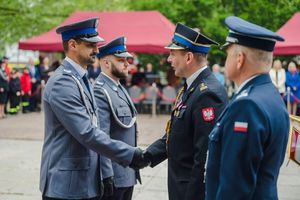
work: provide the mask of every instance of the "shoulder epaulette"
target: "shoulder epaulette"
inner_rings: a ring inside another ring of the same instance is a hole
[[[67,69],[63,69],[63,74],[71,74],[72,72],[72,71]]]
[[[208,86],[203,82],[199,84],[199,88],[201,92],[208,89]]]
[[[243,97],[247,97],[249,94],[252,87],[249,87],[247,88],[240,92],[241,93],[237,95],[236,99],[242,98]]]

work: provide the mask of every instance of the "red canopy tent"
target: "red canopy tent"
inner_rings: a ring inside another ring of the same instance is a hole
[[[129,51],[140,53],[164,53],[168,51],[163,47],[171,41],[173,32],[175,28],[174,24],[172,23],[159,12],[157,11],[134,11],[130,12],[75,12],[60,25],[62,25],[94,17],[100,17],[98,29],[99,35],[107,41],[109,41],[120,36],[127,36],[127,46]],[[19,42],[19,49],[28,50],[36,50],[48,52],[62,52],[63,50],[61,36],[55,33],[56,27],[49,31],[40,35]]]
[[[277,55],[300,55],[300,13],[296,13],[276,32],[285,38],[285,42],[277,42],[274,50],[274,54]]]

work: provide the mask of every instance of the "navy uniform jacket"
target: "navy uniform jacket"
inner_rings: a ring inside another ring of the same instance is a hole
[[[166,145],[166,135],[148,147],[147,152],[150,152],[151,164],[152,167],[158,164],[167,158],[168,158],[168,191],[170,200],[187,200],[204,199],[205,188],[204,187],[204,168],[207,152],[208,136],[214,125],[217,118],[221,113],[225,107],[227,102],[227,95],[224,88],[211,72],[208,68],[199,74],[192,84],[184,94],[182,98],[182,104],[181,109],[173,110],[171,118],[171,127],[168,141],[168,145]]]
[[[89,92],[77,70],[68,62],[65,59],[62,64],[51,77],[46,85],[43,98],[45,117],[45,135],[41,161],[40,182],[40,189],[44,196],[63,199],[79,199],[92,198],[101,195],[101,170],[99,154],[109,157],[113,160],[127,167],[132,161],[135,148],[121,142],[115,140],[111,140],[107,134],[100,130],[96,123],[90,117],[89,112],[96,113],[96,106],[93,91]],[[72,75],[83,85],[84,96],[82,97],[78,86]],[[87,105],[84,105],[83,98],[85,97]]]
[[[132,146],[136,146],[137,142],[137,137],[136,136],[137,132],[135,123],[133,126],[126,128],[122,127],[116,122],[109,104],[108,99],[103,90],[104,88],[110,97],[114,112],[119,120],[126,125],[129,125],[132,119],[137,113],[135,108],[128,94],[125,95],[126,89],[123,87],[123,91],[109,78],[102,73],[101,72],[95,82],[94,89],[95,97],[98,108],[98,112],[100,128],[102,130],[109,135],[113,139],[122,141]],[[102,171],[103,178],[114,176],[114,183],[115,187],[130,187],[136,184],[136,173],[133,169],[128,167],[124,167],[116,162],[111,162],[111,160],[105,157],[101,157]]]
[[[264,74],[256,77],[248,82],[234,98],[221,115],[209,137],[210,138],[206,180],[206,200],[229,199],[234,200],[241,199],[245,200],[264,199],[268,199],[273,200],[278,199],[277,194],[277,180],[280,167],[284,159],[288,136],[289,126],[289,117],[284,104],[278,91],[272,83],[268,74]]]

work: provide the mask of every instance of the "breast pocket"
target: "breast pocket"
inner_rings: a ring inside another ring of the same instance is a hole
[[[179,133],[183,133],[185,132],[185,128],[184,126],[185,120],[184,120],[187,114],[186,111],[186,109],[182,109],[178,111],[176,109],[173,114],[172,126],[172,130],[171,130],[173,134]]]
[[[126,125],[128,125],[130,123],[132,116],[130,108],[126,106],[121,106],[123,107],[118,107],[117,110],[117,115],[120,121]]]

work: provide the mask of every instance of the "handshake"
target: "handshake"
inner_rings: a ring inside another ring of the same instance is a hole
[[[151,163],[151,155],[146,151],[141,150],[140,148],[136,148],[135,152],[134,153],[132,161],[129,166],[130,167],[136,170],[141,169],[150,165]]]

